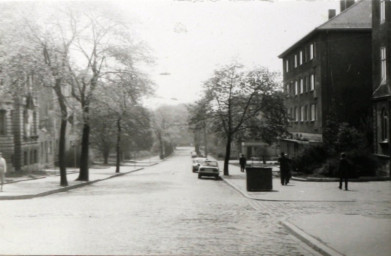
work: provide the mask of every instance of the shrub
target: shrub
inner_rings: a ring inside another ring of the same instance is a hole
[[[374,176],[376,175],[376,171],[379,166],[379,162],[378,161],[373,155],[368,152],[360,150],[353,150],[347,153],[348,157],[348,158],[352,163],[354,167],[355,175],[358,176]]]
[[[294,170],[298,172],[302,172],[307,174],[311,174],[313,173],[315,169],[320,168],[330,155],[329,151],[322,145],[317,145],[315,146],[311,146],[305,149],[297,156],[292,159],[292,163]]]

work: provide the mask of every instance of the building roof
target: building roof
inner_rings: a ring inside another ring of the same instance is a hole
[[[281,54],[280,53],[279,58],[283,57],[299,44],[313,36],[315,34],[321,31],[338,30],[344,31],[349,30],[349,31],[360,30],[372,30],[372,0],[360,0],[339,14],[335,16],[313,30],[290,47]]]

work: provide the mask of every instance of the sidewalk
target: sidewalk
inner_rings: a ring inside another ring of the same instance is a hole
[[[3,192],[0,192],[0,200],[12,200],[29,199],[49,195],[55,193],[62,192],[112,178],[130,173],[141,170],[145,167],[157,164],[161,160],[157,157],[135,162],[125,162],[121,167],[120,173],[115,173],[115,166],[94,168],[89,168],[89,181],[76,181],[79,174],[78,169],[71,168],[67,168],[67,175],[68,187],[60,187],[60,178],[58,169],[49,169],[45,171],[49,174],[46,176],[35,176],[16,178],[6,178],[6,183],[3,188]]]
[[[385,219],[365,217],[358,215],[335,215],[315,214],[317,215],[294,216],[286,220],[280,222],[287,230],[304,242],[323,255],[335,255],[366,256],[368,255],[387,256],[391,254],[391,216]],[[222,176],[223,180],[247,198],[254,200],[267,201],[294,202],[300,203],[305,202],[325,203],[330,202],[342,203],[347,202],[361,203],[382,202],[391,206],[391,181],[357,182],[349,182],[349,191],[338,190],[338,182],[308,182],[297,180],[291,180],[288,186],[281,186],[279,178],[274,174],[278,174],[278,167],[273,167],[273,191],[267,192],[248,192],[246,186],[246,174],[241,172],[239,166],[230,164],[230,176]],[[221,161],[219,166],[223,166]]]
[[[230,164],[229,175],[228,177],[221,175],[224,180],[246,197],[256,200],[269,201],[304,202],[351,202],[371,200],[375,195],[378,200],[391,200],[391,182],[389,181],[354,182],[354,181],[349,182],[349,191],[339,190],[338,188],[339,184],[337,181],[333,182],[305,182],[305,180],[296,179],[293,177],[287,186],[282,186],[279,177],[277,177],[279,170],[278,165],[273,167],[273,192],[248,192],[246,186],[246,174],[241,172],[239,166]],[[223,162],[219,162],[219,166],[223,166]]]

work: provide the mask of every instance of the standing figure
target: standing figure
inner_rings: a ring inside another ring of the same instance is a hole
[[[244,155],[242,153],[239,160],[241,171],[242,172],[244,172],[246,164],[246,159]]]
[[[348,181],[350,165],[346,157],[345,153],[341,153],[341,155],[339,165],[339,170],[338,168],[339,174],[339,189],[342,189],[342,184],[344,181],[345,185],[345,190],[348,190]]]
[[[0,191],[1,193],[3,191],[3,187],[5,180],[6,166],[6,162],[4,158],[3,159],[2,154],[0,151],[0,178],[1,186]]]
[[[289,159],[288,159],[284,153],[285,152],[281,152],[280,157],[278,159],[280,166],[280,172],[281,184],[283,185],[287,185],[289,181],[290,175]]]

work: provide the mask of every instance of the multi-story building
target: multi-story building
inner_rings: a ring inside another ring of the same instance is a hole
[[[379,171],[386,175],[390,175],[390,167],[391,146],[390,142],[391,134],[391,120],[390,116],[391,112],[391,32],[391,0],[373,0],[372,7],[372,52],[373,56],[372,60],[373,74],[373,101],[374,153],[385,163]]]
[[[289,130],[291,136],[281,139],[280,147],[282,151],[287,152],[290,156],[294,156],[308,145],[315,143],[322,143],[324,139],[324,133],[327,121],[333,114],[341,122],[345,122],[357,127],[364,122],[370,120],[371,112],[371,98],[372,90],[371,86],[372,72],[370,67],[372,50],[371,43],[371,0],[353,1],[346,0],[341,2],[341,11],[337,16],[335,10],[329,10],[329,20],[313,30],[290,47],[279,56],[283,61],[283,79],[286,98],[285,105],[291,118]]]
[[[24,93],[19,93],[15,96],[3,92],[0,102],[0,150],[3,154],[7,162],[7,169],[11,171],[29,170],[38,168],[39,160],[39,151],[38,134],[39,116],[38,105],[35,97],[31,90],[31,79],[26,79],[22,86],[25,87]]]
[[[27,76],[20,85],[20,91],[13,95],[4,92],[0,93],[0,151],[7,162],[7,167],[9,171],[32,171],[54,166],[58,160],[58,144],[60,117],[57,101],[52,88],[37,85],[32,76]],[[66,152],[69,154],[68,165],[76,165],[78,138],[75,125],[68,125],[66,140],[66,150],[71,152]]]

